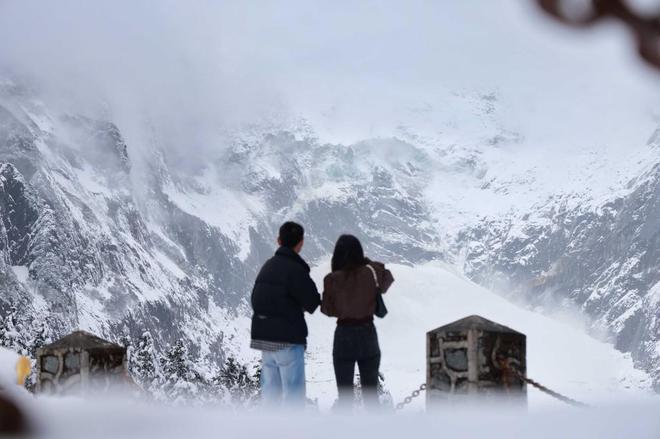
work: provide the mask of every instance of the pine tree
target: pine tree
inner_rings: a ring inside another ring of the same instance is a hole
[[[139,385],[148,393],[153,394],[157,389],[157,385],[161,378],[159,366],[153,342],[153,338],[149,332],[144,332],[141,337],[137,340],[129,358],[129,368],[132,376]]]
[[[230,402],[244,404],[251,403],[258,396],[260,387],[259,384],[261,369],[259,366],[254,366],[252,374],[246,365],[240,363],[233,357],[228,357],[217,375],[213,381],[215,385],[220,387],[221,392],[229,396]]]
[[[36,358],[36,354],[37,350],[47,344],[52,343],[52,336],[50,327],[46,319],[42,318],[43,319],[38,319],[38,323],[35,323],[32,329],[32,335],[29,342],[29,348],[30,354],[33,359]]]
[[[160,362],[162,373],[162,389],[168,399],[176,403],[185,403],[193,401],[199,394],[199,386],[202,380],[200,375],[195,370],[192,361],[190,360],[188,351],[182,340],[178,340],[171,348],[167,350],[161,358]]]
[[[14,303],[10,303],[8,311],[0,321],[0,345],[22,355],[28,355],[26,332],[24,326],[20,320],[18,311]]]
[[[50,327],[45,317],[42,318],[34,319],[34,323],[30,332],[31,334],[29,339],[26,344],[28,352],[31,358],[32,369],[30,374],[26,380],[25,385],[26,389],[31,392],[35,392],[37,381],[37,368],[36,366],[37,350],[47,344],[52,343],[52,337]]]

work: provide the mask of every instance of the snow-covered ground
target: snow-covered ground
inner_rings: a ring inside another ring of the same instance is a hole
[[[255,437],[265,435],[322,438],[373,435],[395,438],[410,434],[469,437],[621,437],[625,434],[638,438],[657,438],[660,434],[660,421],[655,415],[660,407],[660,400],[649,391],[650,381],[646,374],[634,368],[629,357],[615,350],[610,344],[598,341],[585,334],[578,322],[558,321],[519,307],[465,279],[443,264],[435,263],[414,267],[391,265],[396,281],[385,299],[391,314],[377,322],[383,355],[382,370],[395,401],[400,401],[425,379],[425,332],[470,314],[478,314],[528,334],[528,375],[555,390],[590,404],[592,408],[578,409],[563,405],[532,388],[528,388],[529,408],[528,412],[510,412],[478,409],[424,414],[423,396],[400,414],[376,417],[362,415],[338,418],[329,414],[329,408],[336,397],[331,358],[331,345],[334,321],[318,313],[308,317],[310,332],[308,356],[308,396],[318,401],[320,412],[310,411],[301,419],[293,414],[263,414],[253,411],[243,413],[226,412],[218,408],[170,408],[138,402],[131,399],[83,400],[75,398],[32,398],[24,394],[18,396],[44,437],[79,437],[91,435],[98,437]],[[238,333],[235,340],[247,358],[257,356],[248,347],[248,325],[238,325],[245,338]],[[320,286],[328,264],[324,263],[313,269],[313,275]],[[14,356],[5,356],[1,369],[13,369]]]
[[[660,421],[657,416],[660,405],[648,403],[583,410],[577,409],[550,410],[532,413],[491,411],[444,412],[429,414],[404,414],[381,416],[332,416],[315,413],[263,414],[252,412],[239,413],[208,409],[148,407],[124,401],[115,401],[93,404],[78,400],[57,401],[57,399],[38,403],[40,413],[49,424],[42,424],[42,437],[61,438],[93,437],[100,438],[248,438],[253,439],[262,437],[295,439],[300,438],[328,439],[342,437],[395,439],[432,437],[483,438],[595,438],[600,439],[628,437],[638,439],[657,439],[660,435]]]
[[[610,404],[642,398],[655,398],[651,390],[651,380],[645,372],[635,369],[629,355],[615,350],[612,344],[595,339],[586,333],[586,324],[577,317],[570,318],[567,312],[560,318],[551,318],[512,303],[464,278],[449,266],[441,263],[431,263],[415,267],[396,265],[389,266],[397,280],[384,298],[390,312],[385,319],[377,321],[382,354],[381,372],[385,375],[386,386],[396,402],[400,401],[425,380],[426,332],[430,330],[472,314],[477,314],[525,333],[527,337],[528,376],[556,391],[590,404]],[[310,333],[307,358],[308,396],[317,401],[321,410],[328,410],[337,397],[332,366],[332,340],[335,321],[317,312],[307,318]],[[563,404],[534,389],[528,388],[529,409],[534,412],[557,408]],[[244,354],[243,359],[257,359],[258,353],[249,349],[249,325],[241,325],[245,336],[243,341],[235,339],[237,349]],[[329,270],[329,261],[314,267],[312,275],[320,287],[323,277]],[[424,398],[419,398],[406,410],[420,412],[424,407]]]
[[[384,296],[390,313],[385,319],[377,321],[382,354],[381,372],[385,375],[386,384],[396,402],[400,401],[425,380],[426,332],[430,330],[472,314],[477,314],[527,334],[528,376],[561,393],[591,404],[609,404],[651,395],[651,380],[645,372],[635,369],[629,355],[616,351],[611,344],[597,340],[587,335],[578,319],[559,321],[520,307],[462,277],[445,264],[433,263],[415,267],[396,265],[390,267],[396,279],[392,289]],[[322,409],[328,407],[336,396],[331,356],[334,321],[319,313],[307,318],[310,327],[308,372],[310,383],[308,393],[311,398],[317,398]],[[558,407],[561,403],[530,387],[528,393],[530,411],[535,411]],[[329,268],[329,264],[321,264],[313,273],[318,285],[322,285],[322,278]],[[423,398],[419,398],[410,410],[423,410]]]

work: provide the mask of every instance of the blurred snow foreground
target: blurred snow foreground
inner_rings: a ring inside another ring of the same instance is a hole
[[[425,380],[425,331],[474,312],[524,332],[528,338],[528,375],[552,388],[590,404],[590,408],[573,408],[528,387],[528,408],[515,410],[501,405],[448,407],[426,411],[423,395],[401,411],[385,410],[376,414],[358,412],[335,414],[330,408],[336,395],[330,360],[333,320],[316,315],[309,317],[311,335],[307,354],[308,396],[316,402],[304,412],[265,412],[259,407],[236,409],[229,406],[178,407],[136,399],[134,395],[100,394],[90,398],[33,396],[16,384],[16,366],[19,356],[0,350],[0,387],[22,410],[35,437],[154,437],[167,438],[190,437],[256,437],[263,435],[286,438],[310,437],[321,438],[379,436],[390,438],[414,435],[470,437],[571,437],[618,438],[626,436],[638,438],[660,438],[660,400],[649,392],[650,380],[646,374],[635,369],[629,357],[617,351],[610,345],[591,338],[573,323],[550,318],[517,306],[485,289],[468,282],[442,264],[434,263],[416,267],[396,266],[397,282],[415,288],[401,288],[386,298],[391,314],[388,318],[377,322],[384,355],[382,370],[386,377],[385,384],[396,403]],[[321,277],[325,267],[316,267],[313,276]],[[442,285],[442,292],[432,287]]]
[[[385,438],[436,437],[478,437],[501,438],[520,437],[549,438],[615,438],[628,437],[657,439],[660,435],[660,406],[657,402],[587,409],[566,408],[529,413],[525,411],[501,411],[477,408],[426,413],[398,413],[338,415],[323,414],[316,411],[295,413],[264,413],[257,411],[226,411],[208,408],[200,409],[151,406],[119,399],[110,401],[86,401],[78,399],[46,399],[32,400],[29,408],[38,416],[37,437],[95,437],[99,438],[158,437],[162,438],[203,437],[253,438],[261,437],[292,438],[381,437]]]

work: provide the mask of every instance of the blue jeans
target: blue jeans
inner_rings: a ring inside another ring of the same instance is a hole
[[[304,345],[295,345],[274,352],[262,351],[261,392],[263,401],[269,406],[278,406],[282,404],[289,406],[300,407],[304,406],[306,395],[305,370],[304,359],[305,349]]]

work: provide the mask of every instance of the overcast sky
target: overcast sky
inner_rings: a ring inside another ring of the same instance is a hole
[[[638,143],[659,119],[660,75],[650,72],[636,57],[628,34],[616,24],[600,26],[590,32],[576,32],[559,26],[539,13],[530,0],[396,1],[257,1],[251,2],[111,0],[107,2],[78,0],[38,1],[0,0],[0,70],[37,88],[41,95],[63,106],[91,112],[102,110],[129,133],[146,124],[176,143],[208,143],[219,125],[257,121],[269,118],[307,118],[328,140],[348,142],[371,136],[387,135],[392,127],[407,120],[411,108],[447,106],[439,118],[451,113],[451,94],[496,92],[504,109],[499,116],[506,126],[542,140],[566,132],[574,138],[598,138]]]

